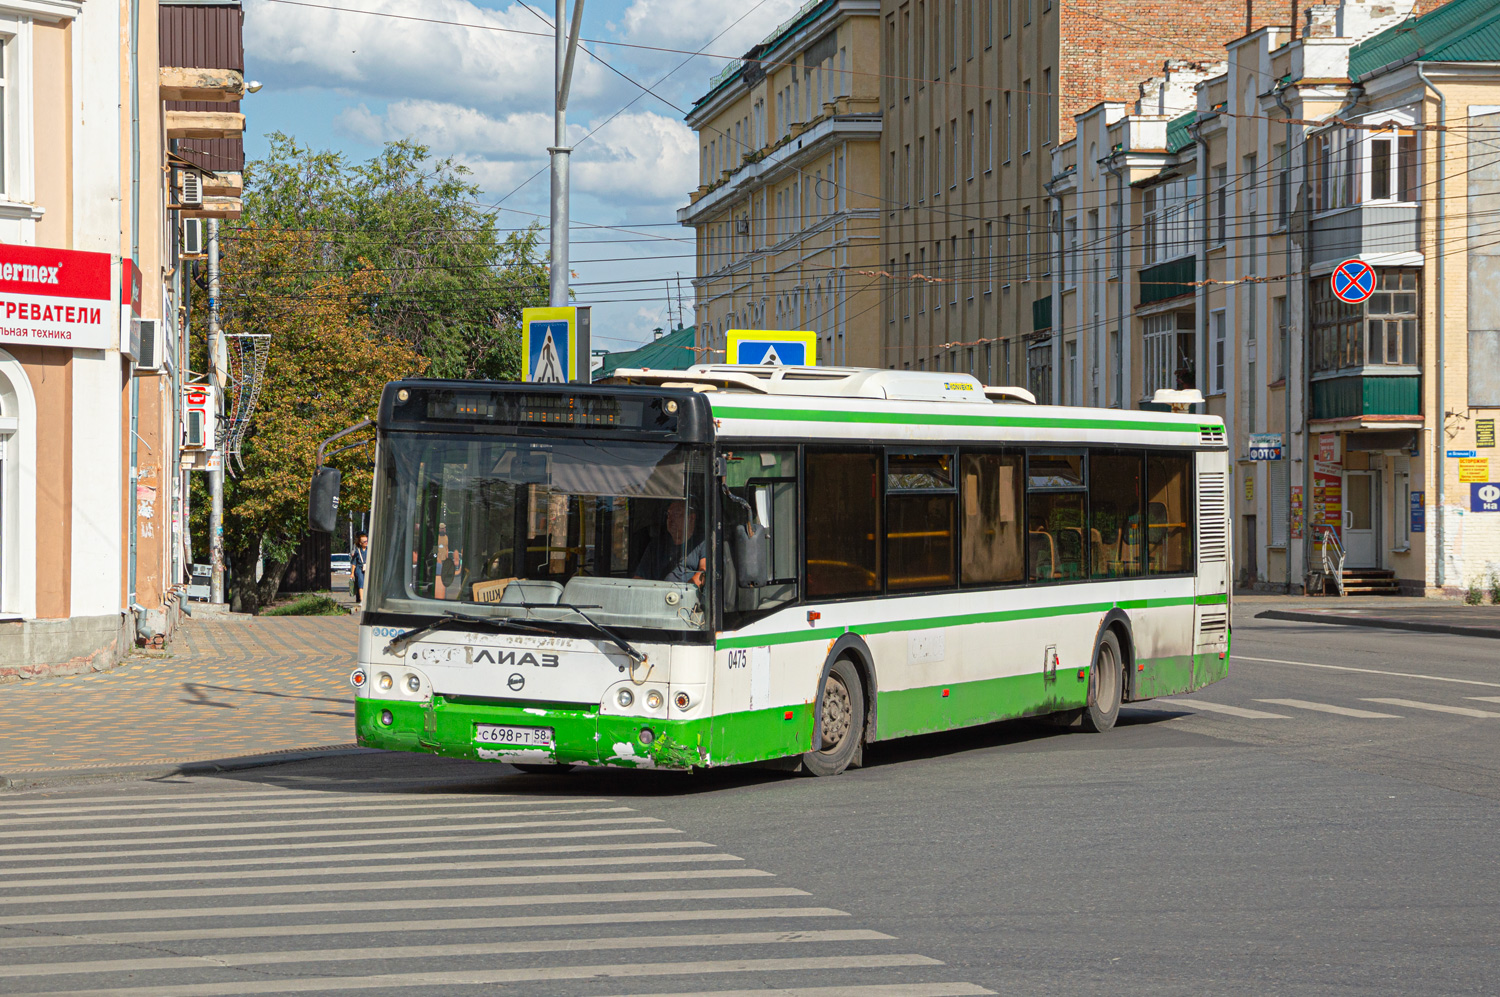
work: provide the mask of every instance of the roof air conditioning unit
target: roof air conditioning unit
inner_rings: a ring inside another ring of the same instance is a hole
[[[163,362],[162,325],[160,321],[155,319],[132,319],[131,324],[132,349],[137,372],[156,372],[161,370]]]
[[[200,208],[203,203],[203,188],[201,175],[195,172],[183,171],[181,175],[180,192],[180,206],[184,208]]]
[[[189,218],[182,221],[181,225],[180,258],[197,258],[205,255],[204,225],[204,219],[198,218]]]

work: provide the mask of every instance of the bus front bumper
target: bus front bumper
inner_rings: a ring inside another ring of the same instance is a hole
[[[604,715],[588,709],[450,702],[436,695],[431,702],[395,701],[361,697],[356,700],[357,742],[366,747],[437,754],[448,757],[537,764],[572,764],[684,770],[709,764],[709,724],[707,720],[670,720],[665,718]],[[478,724],[551,729],[552,746],[527,748],[477,743]]]

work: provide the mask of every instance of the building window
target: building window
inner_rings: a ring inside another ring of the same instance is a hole
[[[1001,268],[1003,288],[1009,289],[1011,277],[1014,266],[1014,252],[1013,239],[1010,214],[1002,217],[1003,253],[999,261]]]
[[[1290,163],[1286,145],[1282,143],[1274,147],[1273,154],[1273,161],[1277,169],[1277,226],[1284,229],[1288,223],[1290,211]]]
[[[1023,281],[1029,281],[1031,277],[1031,206],[1024,206],[1022,218],[1021,272]]]
[[[1012,33],[1015,0],[1001,0],[1002,8],[1002,14],[1003,36],[1008,38]]]
[[[1186,388],[1194,382],[1195,326],[1195,312],[1177,312],[1149,316],[1145,320],[1145,329],[1143,337],[1143,397],[1149,401],[1158,390]]]
[[[1027,387],[1036,398],[1038,404],[1052,404],[1052,343],[1049,337],[1032,341],[1027,347]]]
[[[1377,290],[1364,305],[1346,305],[1334,297],[1327,277],[1311,278],[1312,314],[1312,368],[1315,373],[1369,365],[1417,365],[1420,361],[1420,338],[1418,269],[1380,269],[1378,273]]]
[[[968,180],[972,181],[975,176],[976,154],[976,127],[975,112],[971,109],[967,114],[968,136]]]
[[[976,229],[970,228],[967,233],[968,243],[968,266],[964,276],[967,300],[972,301],[974,297],[974,288],[977,281],[977,264],[978,266],[976,239]]]
[[[1078,344],[1076,339],[1072,339],[1066,342],[1066,388],[1067,404],[1074,405],[1079,405],[1078,389]]]
[[[1031,150],[1033,116],[1032,118],[1033,95],[1031,91],[1031,82],[1028,78],[1022,82],[1023,96],[1023,110],[1022,133],[1023,137],[1022,154],[1027,155]]]
[[[1416,135],[1399,135],[1397,145],[1398,196],[1401,201],[1417,201],[1417,160]]]
[[[1226,164],[1213,167],[1215,202],[1215,242],[1222,245],[1226,242],[1227,236],[1228,206],[1228,194],[1229,184]]]
[[[956,189],[959,180],[961,167],[961,139],[957,119],[950,119],[950,132],[952,145],[951,156],[951,176],[950,189]]]
[[[1273,297],[1273,311],[1277,332],[1277,347],[1273,377],[1273,382],[1285,381],[1289,373],[1289,317],[1288,299],[1286,295]]]
[[[1003,96],[1004,110],[1003,132],[1002,136],[1003,148],[1003,162],[1009,163],[1012,157],[1011,153],[1012,147],[1013,125],[1012,96],[1011,91],[1005,91]]]
[[[995,13],[994,6],[997,0],[982,0],[983,10],[983,26],[984,48],[992,47],[994,36],[994,29]]]
[[[1043,90],[1043,145],[1050,145],[1054,139],[1054,112],[1052,69],[1046,68],[1043,74],[1044,85]]]
[[[958,235],[953,235],[950,241],[950,268],[957,276],[959,255]],[[951,304],[956,306],[958,302],[959,285],[957,279],[950,281]]]
[[[1224,394],[1226,389],[1227,335],[1227,312],[1221,309],[1212,312],[1210,349],[1211,353],[1212,373],[1210,394]]]
[[[925,199],[924,167],[926,155],[925,135],[917,138],[917,150],[915,164],[916,175],[914,179],[914,183],[917,193],[917,202],[922,203]]]
[[[940,127],[934,130],[934,148],[933,195],[935,199],[941,196],[943,172],[943,152],[942,131]]]
[[[985,147],[985,172],[990,173],[993,167],[995,150],[994,145],[994,124],[993,101],[985,101],[984,143]]]
[[[994,237],[993,222],[986,221],[984,230],[987,256],[985,295],[992,294],[996,264],[995,253],[996,249]]]

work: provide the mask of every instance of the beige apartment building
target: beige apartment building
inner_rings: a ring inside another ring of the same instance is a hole
[[[697,350],[702,361],[722,361],[729,329],[811,330],[817,334],[820,365],[883,366],[880,350],[881,303],[888,277],[881,275],[880,154],[879,3],[875,0],[814,0],[717,77],[686,118],[700,138],[700,185],[677,217],[697,232],[696,295]]]
[[[1049,200],[1053,150],[1073,136],[1074,115],[1104,101],[1134,98],[1137,84],[1177,53],[1171,38],[1193,38],[1210,50],[1246,30],[1247,5],[1236,0],[1165,4],[1120,0],[1084,5],[1036,0],[882,0],[883,127],[883,241],[885,269],[901,277],[886,286],[882,335],[884,367],[969,371],[987,382],[1028,385],[1043,401],[1059,400],[1059,370],[1068,360],[1055,355],[1051,242],[1063,237]],[[1264,19],[1265,5],[1255,4],[1253,18]]]
[[[1134,106],[1103,102],[1076,116],[1076,136],[1053,154],[1052,211],[1060,221],[1050,290],[1055,307],[1053,383],[1062,401],[1150,408],[1160,388],[1198,387],[1229,428],[1235,463],[1235,558],[1240,585],[1279,590],[1343,583],[1349,591],[1453,592],[1489,584],[1500,571],[1500,464],[1491,460],[1500,391],[1500,306],[1491,287],[1493,181],[1500,178],[1500,115],[1498,51],[1482,30],[1500,11],[1500,0],[1457,0],[1445,6],[1344,1],[1304,6],[1298,27],[1264,27],[1228,42],[1220,63],[1174,61],[1141,85]],[[1333,296],[1332,271],[1349,258],[1373,268],[1375,292],[1361,305],[1344,305]]]

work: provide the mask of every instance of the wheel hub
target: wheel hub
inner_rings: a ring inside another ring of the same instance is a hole
[[[830,675],[825,683],[821,705],[822,715],[822,751],[830,751],[836,749],[848,735],[852,720],[851,698],[848,690],[843,681],[836,675]]]

